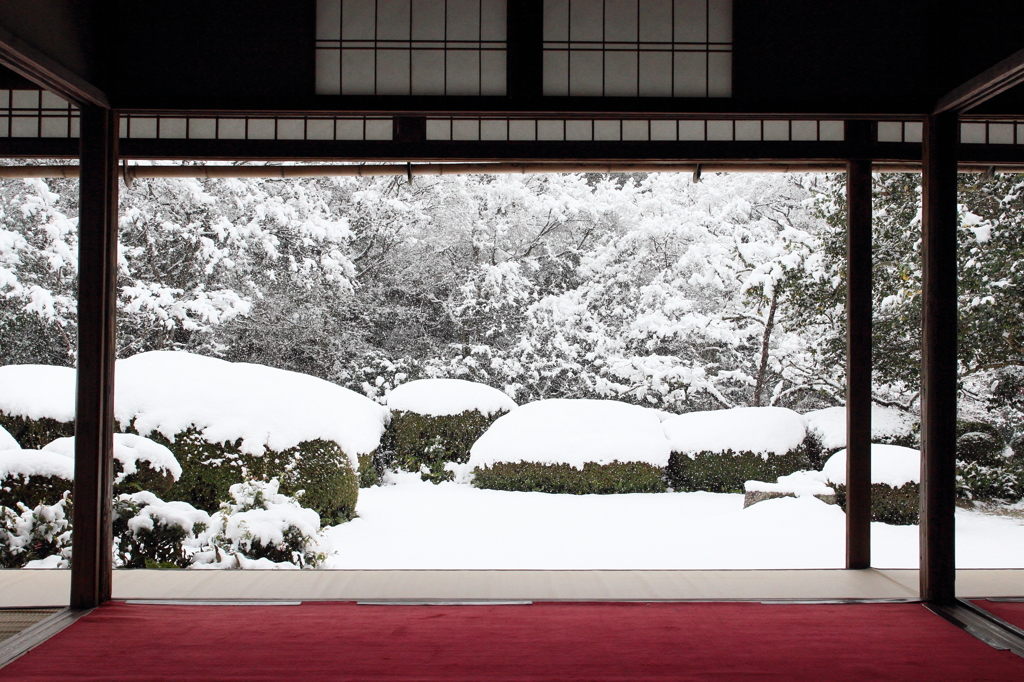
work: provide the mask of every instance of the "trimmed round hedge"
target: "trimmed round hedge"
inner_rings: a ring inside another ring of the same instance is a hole
[[[229,491],[231,485],[249,480],[278,478],[282,494],[296,496],[302,491],[300,498],[303,506],[315,510],[324,523],[339,523],[354,518],[360,477],[352,468],[349,458],[336,443],[319,439],[301,442],[296,446],[280,452],[269,450],[259,457],[240,451],[241,442],[211,443],[193,426],[175,435],[173,441],[156,432],[145,435],[171,450],[182,467],[182,477],[170,487],[165,499],[183,501],[211,513],[218,510],[221,502],[231,499]]]
[[[507,412],[498,411],[488,416],[477,410],[469,410],[454,415],[428,416],[409,411],[396,410],[392,412],[392,417],[383,437],[380,452],[390,458],[390,464],[412,472],[423,472],[423,478],[437,483],[454,478],[453,472],[445,470],[445,464],[450,463],[468,463],[472,446],[487,430],[492,423]]]
[[[671,454],[665,473],[668,485],[676,491],[704,491],[726,493],[744,493],[744,485],[747,480],[769,481],[812,467],[806,445],[802,445],[781,455],[763,455],[749,451],[699,452],[692,455],[676,452]]]
[[[896,525],[916,525],[919,521],[919,484],[914,482],[908,482],[901,486],[895,487],[885,484],[871,484],[871,499],[872,521]],[[836,492],[836,503],[846,512],[846,486],[829,482]]]
[[[22,449],[38,450],[58,438],[74,436],[74,422],[62,422],[51,418],[31,419],[22,416],[6,414],[0,410],[0,426],[4,427],[20,445]]]
[[[28,476],[10,475],[0,479],[0,506],[15,508],[19,502],[32,510],[40,504],[49,505],[57,504],[63,497],[66,492],[70,493],[73,489],[73,482],[57,476],[37,475]]]
[[[472,484],[478,488],[511,491],[556,493],[561,494],[605,494],[666,492],[666,486],[663,469],[646,463],[614,461],[608,464],[584,463],[583,468],[579,469],[568,464],[543,464],[527,462],[500,462],[474,469]]]

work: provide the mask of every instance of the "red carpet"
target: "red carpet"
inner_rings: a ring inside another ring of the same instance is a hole
[[[1024,603],[1020,602],[996,602],[985,600],[975,600],[974,604],[1000,618],[1007,622],[1020,628],[1024,628]]]
[[[171,606],[107,604],[1,671],[4,682],[105,680],[224,681],[417,680],[601,680],[825,680],[829,682],[877,680],[1024,680],[1024,659],[991,648],[916,604],[810,605],[764,605],[753,603],[548,603],[519,606],[376,606],[314,602],[296,606]]]

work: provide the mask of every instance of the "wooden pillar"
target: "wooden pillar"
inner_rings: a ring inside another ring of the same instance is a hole
[[[871,160],[850,160],[847,167],[847,358],[846,419],[847,426],[846,517],[846,568],[851,569],[869,568],[871,564],[871,450],[872,326],[872,168]]]
[[[507,33],[506,78],[508,96],[517,99],[541,98],[543,89],[543,23],[544,11],[543,0],[517,0],[507,3]]]
[[[112,571],[112,450],[114,382],[117,248],[118,158],[118,118],[113,110],[92,106],[81,108],[80,140],[79,264],[77,386],[76,395],[74,508],[73,517],[73,548],[70,604],[72,608],[92,608],[110,599]]]
[[[946,603],[955,600],[955,465],[957,398],[957,180],[958,115],[954,113],[943,113],[927,117],[924,127],[923,165],[923,233],[922,237],[923,287],[922,386],[920,518],[920,597],[929,602]]]

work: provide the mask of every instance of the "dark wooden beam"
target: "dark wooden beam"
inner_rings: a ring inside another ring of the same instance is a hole
[[[116,112],[88,105],[81,110],[81,147],[80,170],[78,335],[73,532],[73,552],[70,606],[75,609],[92,608],[110,599],[112,572],[112,519],[114,366],[116,349],[117,206],[118,200],[118,137]]]
[[[19,38],[0,25],[0,62],[15,72],[42,87],[80,106],[93,105],[105,108],[110,106],[107,96],[98,88]]]
[[[963,113],[1019,84],[1024,82],[1024,48],[963,84],[954,89],[940,99],[936,105],[934,113],[954,112]]]
[[[920,597],[928,602],[951,603],[955,598],[955,477],[957,394],[957,155],[959,120],[955,112],[928,116],[924,129],[923,194],[923,229],[922,240],[923,274],[922,294],[923,318],[921,385],[922,407],[921,429],[920,532]]]
[[[871,566],[871,422],[872,352],[872,168],[871,160],[850,160],[847,169],[847,365],[846,411],[847,453],[846,492],[846,568],[851,569],[865,569]]]

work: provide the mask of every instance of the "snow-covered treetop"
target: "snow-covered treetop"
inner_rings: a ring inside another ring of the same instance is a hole
[[[76,375],[74,370],[66,367],[42,365],[10,365],[0,367],[0,411],[10,416],[18,416],[30,419],[50,418],[62,422],[70,422],[75,420],[75,397]]]
[[[846,447],[846,407],[831,407],[804,414],[808,430],[816,435],[824,448],[830,449]],[[877,440],[907,436],[912,434],[916,417],[899,409],[872,404],[871,413],[871,439]]]
[[[730,409],[688,413],[675,416],[664,422],[664,429],[673,451],[693,455],[700,452],[752,452],[763,455],[782,455],[801,445],[806,435],[806,429],[803,417],[792,410],[775,407],[744,407]]]
[[[122,471],[115,479],[115,483],[121,483],[127,476],[137,473],[139,461],[146,462],[152,469],[168,473],[175,481],[181,477],[182,469],[171,451],[166,447],[147,438],[133,434],[113,434],[113,457],[122,464]],[[73,459],[75,454],[75,437],[58,438],[45,446],[42,451],[53,452]]]
[[[37,450],[17,450],[0,451],[0,480],[9,477],[24,477],[37,476],[56,477],[69,481],[74,480],[74,461],[66,457],[56,453]]]
[[[472,447],[469,465],[470,469],[500,462],[529,462],[545,464],[567,464],[580,469],[586,463],[608,464],[614,461],[647,463],[659,467],[667,466],[670,450],[656,411],[614,400],[552,399],[526,404],[499,418]]]
[[[518,404],[504,393],[485,384],[457,379],[423,379],[405,383],[392,390],[387,397],[387,405],[392,410],[406,411],[427,416],[446,416],[459,414],[466,411],[475,410],[488,417],[499,412],[507,412],[516,408]]]
[[[115,418],[123,428],[134,422],[134,429],[142,434],[158,432],[169,438],[193,425],[211,442],[242,441],[239,449],[249,454],[262,455],[267,448],[280,452],[309,440],[321,439],[336,442],[352,460],[353,469],[358,467],[357,456],[371,452],[377,447],[389,416],[385,408],[354,392],[318,378],[255,364],[237,363],[181,352],[153,351],[118,361]]]
[[[900,487],[910,482],[918,483],[920,479],[921,461],[919,450],[899,446],[874,443],[871,447],[871,457],[872,463],[871,480],[872,484],[884,484],[894,487]],[[846,460],[847,452],[844,448],[831,456],[823,468],[822,472],[830,483],[838,485],[846,485]]]

